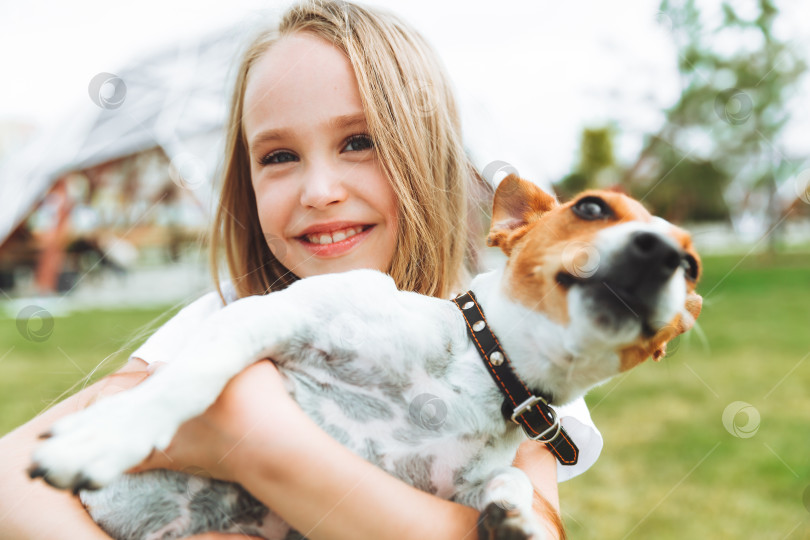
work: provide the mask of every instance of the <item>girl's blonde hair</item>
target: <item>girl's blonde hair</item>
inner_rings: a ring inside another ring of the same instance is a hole
[[[307,32],[324,39],[346,54],[354,69],[369,130],[381,165],[397,197],[399,214],[398,239],[389,271],[399,288],[444,298],[469,279],[469,272],[477,269],[477,247],[481,241],[481,219],[476,206],[491,197],[491,190],[476,173],[462,147],[460,121],[449,81],[433,50],[420,35],[392,15],[338,0],[314,0],[298,4],[287,11],[278,28],[259,35],[246,50],[238,69],[227,128],[223,186],[211,236],[211,265],[215,281],[219,287],[218,252],[222,248],[238,298],[282,289],[298,278],[274,257],[261,230],[250,175],[250,166],[243,125],[245,87],[253,64],[279,39],[297,32]]]

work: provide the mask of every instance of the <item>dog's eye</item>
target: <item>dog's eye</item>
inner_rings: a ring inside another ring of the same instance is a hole
[[[681,265],[688,279],[695,281],[697,280],[699,273],[699,266],[696,259],[692,255],[686,254],[682,260]]]
[[[598,197],[588,196],[578,200],[572,208],[575,214],[579,217],[586,220],[595,220],[606,219],[613,216],[613,214],[610,208],[605,201]]]

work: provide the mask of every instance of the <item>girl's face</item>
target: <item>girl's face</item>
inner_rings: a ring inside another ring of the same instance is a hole
[[[371,268],[387,272],[395,250],[398,217],[396,197],[381,167],[367,128],[357,83],[350,63],[343,53],[321,38],[302,32],[285,37],[269,48],[251,69],[245,91],[243,121],[260,224],[270,250],[285,267],[301,277],[360,268]]]

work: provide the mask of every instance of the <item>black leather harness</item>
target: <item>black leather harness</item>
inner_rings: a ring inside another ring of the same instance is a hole
[[[531,391],[515,373],[497,338],[490,329],[483,312],[473,293],[469,291],[453,299],[465,319],[469,336],[475,344],[490,374],[505,396],[505,400],[502,409],[504,417],[520,425],[529,438],[544,443],[563,465],[573,465],[577,463],[579,453],[578,448],[562,426],[556,413],[549,404],[553,402],[553,397],[536,391]]]

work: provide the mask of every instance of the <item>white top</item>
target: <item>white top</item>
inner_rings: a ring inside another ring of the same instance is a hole
[[[198,325],[211,314],[222,308],[223,304],[217,292],[213,291],[204,295],[184,308],[162,326],[135,351],[130,355],[148,363],[159,362],[168,362],[179,355],[183,346]],[[577,464],[572,466],[565,466],[558,463],[557,472],[559,483],[574,477],[589,469],[600,455],[603,445],[603,438],[591,419],[587,406],[582,397],[562,407],[556,407],[563,426],[581,451]],[[237,298],[232,285],[223,283],[222,288],[223,294],[228,304]]]

